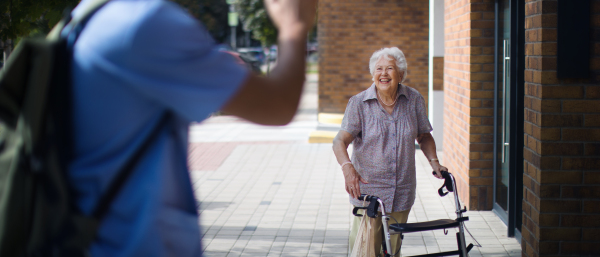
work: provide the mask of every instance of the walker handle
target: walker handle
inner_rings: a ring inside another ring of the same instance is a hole
[[[358,200],[365,201],[377,201],[375,200],[380,199],[376,196],[374,196],[365,194],[361,194],[358,198]]]
[[[379,202],[376,200],[380,199],[376,196],[361,194],[358,198],[358,200],[365,201],[369,201],[370,203],[368,207],[366,208],[367,210],[367,216],[371,217],[372,218],[377,218],[378,216]]]
[[[443,178],[446,178],[448,175],[449,174],[448,171],[441,171],[441,174]],[[432,175],[436,176],[434,175],[436,174],[435,171],[432,171]]]

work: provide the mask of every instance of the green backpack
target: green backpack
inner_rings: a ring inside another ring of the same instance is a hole
[[[73,44],[88,18],[109,0],[95,0],[84,12],[81,19],[65,18],[56,25],[46,38],[24,38],[15,49],[0,72],[0,256],[84,256],[96,234],[99,223],[109,208],[110,204],[149,145],[158,135],[161,127],[167,124],[167,113],[161,121],[134,155],[120,171],[90,216],[83,215],[75,205],[74,198],[67,181],[66,166],[70,157],[71,141],[70,124],[70,62],[72,58],[72,51],[69,46]],[[62,37],[61,32],[67,25],[71,32],[68,36]]]

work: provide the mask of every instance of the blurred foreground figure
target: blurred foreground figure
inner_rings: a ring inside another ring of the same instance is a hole
[[[238,64],[229,54],[219,51],[216,44],[202,25],[174,3],[163,0],[112,0],[92,16],[85,26],[74,46],[73,65],[73,121],[74,141],[73,158],[69,166],[69,179],[75,190],[77,204],[85,214],[89,214],[116,174],[140,147],[154,128],[162,126],[158,139],[152,142],[113,202],[90,249],[91,256],[201,256],[201,242],[196,204],[186,165],[189,122],[203,120],[211,113],[221,109],[228,113],[260,124],[281,125],[288,123],[295,114],[305,77],[305,52],[307,31],[313,24],[317,0],[266,0],[266,6],[273,21],[279,29],[279,62],[269,77],[258,77]],[[72,14],[76,18],[91,0],[83,0]],[[166,112],[170,115],[167,124],[160,123]]]

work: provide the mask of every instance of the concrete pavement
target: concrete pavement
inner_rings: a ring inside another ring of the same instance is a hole
[[[348,256],[348,240],[351,209],[344,187],[344,179],[331,149],[331,144],[308,144],[309,133],[318,130],[336,131],[336,126],[318,124],[317,117],[316,74],[308,78],[298,115],[290,125],[282,127],[270,127],[254,125],[235,118],[223,116],[213,117],[190,128],[190,169],[201,216],[202,238],[204,256]],[[469,256],[521,256],[521,246],[515,239],[506,237],[506,227],[492,211],[469,211],[465,214],[471,219],[465,223],[468,229],[482,246],[473,248]],[[444,218],[455,218],[453,198],[449,195],[442,198],[437,195],[437,190],[443,182],[431,176],[430,168],[422,152],[417,151],[417,198],[407,222],[418,222]],[[450,230],[447,236],[441,231],[411,233],[405,234],[402,249],[402,256],[416,255],[456,249],[455,231]],[[466,242],[476,244],[467,233]]]

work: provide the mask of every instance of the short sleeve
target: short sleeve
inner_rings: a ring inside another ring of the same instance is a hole
[[[166,1],[148,1],[144,17],[137,18],[137,24],[130,26],[129,38],[122,36],[126,42],[119,44],[130,48],[122,47],[112,52],[104,53],[107,60],[105,67],[117,79],[154,102],[167,108],[189,121],[200,121],[206,118],[208,114],[221,108],[239,89],[249,74],[247,68],[237,63],[234,57],[228,53],[219,51],[218,46],[203,25],[174,3]]]
[[[418,134],[427,133],[431,132],[432,131],[432,127],[429,121],[427,114],[427,110],[423,96],[419,94],[416,100],[416,112],[418,129]]]
[[[362,123],[361,116],[359,108],[360,100],[355,97],[351,97],[345,110],[345,113],[342,122],[341,126],[341,130],[343,130],[349,133],[356,138],[359,133],[361,132],[362,128]]]

